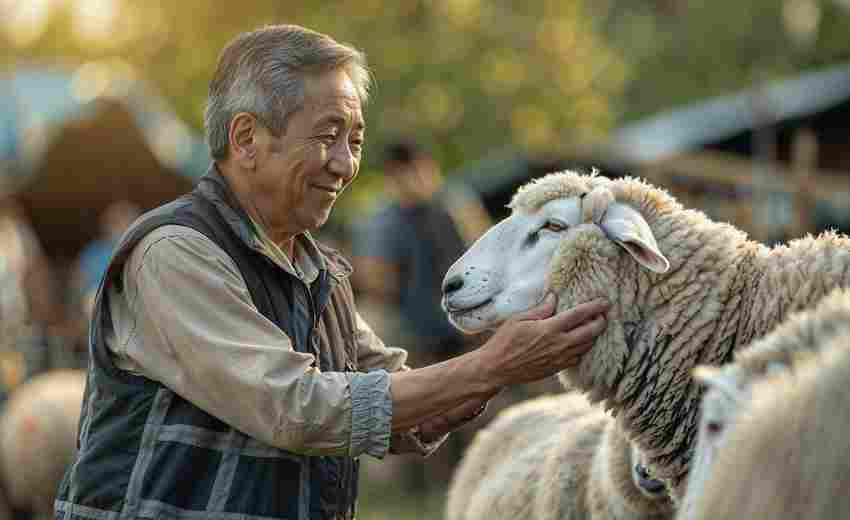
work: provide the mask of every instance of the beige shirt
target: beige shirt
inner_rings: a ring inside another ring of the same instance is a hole
[[[314,355],[294,351],[290,338],[256,309],[236,264],[222,249],[200,233],[185,226],[169,225],[152,230],[134,249],[123,269],[124,290],[120,294],[111,287],[107,293],[113,326],[104,337],[119,367],[158,381],[207,412],[262,442],[293,452],[314,455],[371,455],[382,458],[389,448],[392,410],[388,371],[405,370],[406,351],[385,346],[363,319],[357,316],[358,363],[364,373],[322,372],[313,366]],[[309,283],[318,275],[321,259],[309,237],[301,237],[296,246],[296,265],[289,265],[287,258],[268,251],[272,260]]]

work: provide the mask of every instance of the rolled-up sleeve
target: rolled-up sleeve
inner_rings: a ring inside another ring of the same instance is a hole
[[[201,409],[262,442],[297,453],[313,455],[359,455],[365,453],[381,458],[388,450],[392,413],[389,376],[385,369],[364,373],[322,372],[313,365],[314,355],[296,352],[286,334],[256,310],[243,279],[232,259],[206,237],[189,228],[167,225],[149,234],[135,249],[124,268],[124,292],[109,291],[115,332],[109,347],[135,371],[165,385]]]
[[[352,405],[352,419],[350,455],[354,456],[363,453],[379,458],[383,458],[389,450],[391,434],[392,402],[390,391],[390,379],[385,369],[362,374],[356,374],[352,379],[351,385]]]
[[[357,320],[358,363],[361,369],[371,373],[371,371],[390,372],[411,370],[405,363],[407,358],[407,351],[401,348],[386,346],[380,338],[366,321],[358,313]],[[382,457],[387,452],[395,454],[412,453],[417,453],[423,456],[428,456],[435,452],[447,439],[448,434],[431,442],[425,442],[421,439],[418,428],[413,428],[407,431],[393,433],[388,439],[387,445],[382,445],[383,453],[379,456]],[[390,411],[389,420],[392,418],[391,410],[392,402],[390,396],[388,404]],[[355,430],[359,427],[355,423]]]

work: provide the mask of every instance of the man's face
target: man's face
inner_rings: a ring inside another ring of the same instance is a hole
[[[275,231],[286,231],[293,234],[316,229],[327,221],[334,201],[358,173],[365,130],[359,97],[353,83],[343,69],[305,78],[305,96],[303,108],[290,116],[285,132],[278,139],[262,126],[257,127],[257,152],[253,186],[254,198],[266,226]]]

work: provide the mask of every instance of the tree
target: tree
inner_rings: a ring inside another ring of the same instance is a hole
[[[256,0],[241,3],[186,0],[179,2],[149,2],[145,0],[79,0],[60,3],[40,0],[53,7],[46,31],[14,46],[16,57],[58,57],[73,62],[114,57],[126,62],[158,88],[183,118],[200,130],[207,83],[219,50],[235,33],[267,23],[299,23],[330,34],[366,51],[378,85],[368,111],[367,167],[371,165],[369,152],[397,132],[411,132],[429,141],[446,166],[477,158],[495,148],[516,144],[540,150],[568,141],[582,141],[602,136],[614,121],[609,105],[619,95],[627,76],[627,66],[598,34],[595,21],[581,0],[570,2],[546,1],[517,5],[509,1],[450,0],[327,2]],[[96,17],[100,24],[79,16],[89,5],[100,8]]]
[[[769,80],[792,77],[804,71],[850,59],[850,45],[846,36],[850,30],[850,3],[844,0],[716,0],[712,2],[688,2],[684,0],[643,0],[629,3],[621,2],[611,9],[614,13],[604,30],[608,43],[620,52],[634,72],[618,104],[618,118],[622,121],[630,120],[708,97],[726,94]]]

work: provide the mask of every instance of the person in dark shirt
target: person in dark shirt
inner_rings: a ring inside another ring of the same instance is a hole
[[[441,291],[442,279],[449,268],[478,237],[491,226],[492,221],[475,193],[458,183],[446,183],[436,160],[414,140],[402,137],[385,146],[382,162],[387,191],[392,201],[380,209],[358,228],[358,236],[353,245],[355,268],[363,298],[373,302],[382,318],[382,323],[393,331],[381,331],[406,347],[415,366],[421,366],[441,362],[474,347],[481,339],[463,335],[452,326],[441,307]],[[444,449],[426,461],[420,460],[409,464],[411,487],[422,488],[447,479],[467,443],[467,435],[452,435]]]
[[[407,345],[413,359],[426,363],[437,362],[462,352],[469,341],[450,324],[440,305],[442,279],[450,266],[492,223],[478,197],[470,190],[460,185],[449,186],[444,180],[438,164],[434,158],[412,139],[402,138],[386,145],[382,162],[387,188],[393,200],[358,228],[358,239],[354,241],[354,261],[363,293],[383,305],[398,309],[399,321],[397,329],[405,332],[400,341]]]

